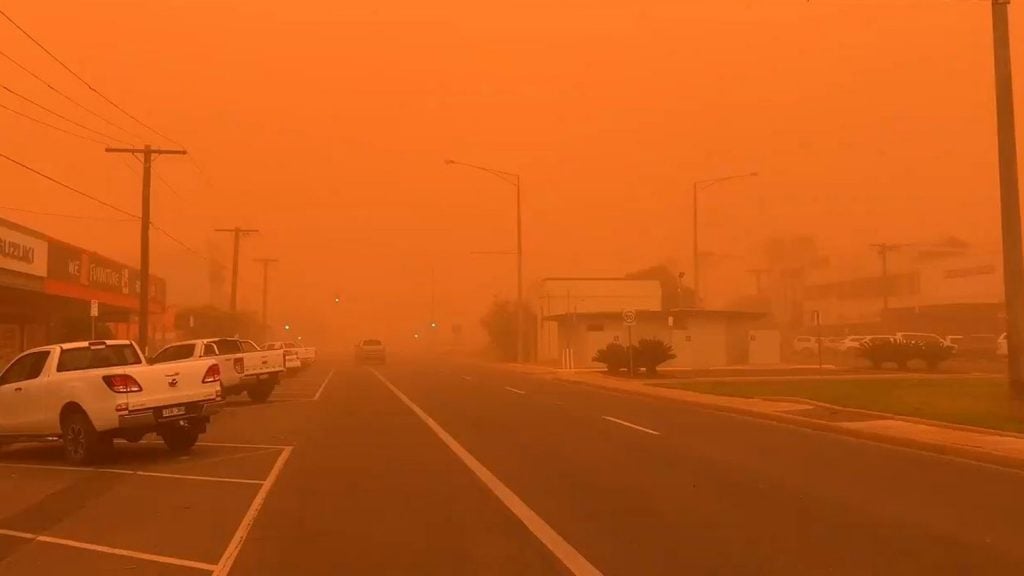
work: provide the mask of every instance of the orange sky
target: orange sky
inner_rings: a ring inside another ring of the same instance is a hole
[[[175,0],[153,3],[124,0],[46,2],[7,0],[2,8],[99,89],[144,120],[186,145],[195,159],[161,158],[157,169],[182,197],[156,183],[153,219],[190,244],[227,262],[227,237],[210,239],[209,228],[241,225],[265,231],[244,243],[241,301],[248,308],[259,307],[259,277],[251,257],[277,256],[271,307],[276,319],[308,324],[319,318],[356,328],[401,331],[428,320],[430,269],[436,268],[438,317],[473,326],[489,299],[514,294],[514,259],[468,253],[514,248],[513,189],[485,174],[444,166],[446,156],[523,174],[525,258],[528,280],[551,275],[618,274],[671,258],[688,270],[691,231],[688,189],[694,179],[758,170],[762,176],[708,190],[703,204],[702,245],[721,254],[743,256],[768,235],[791,232],[815,233],[830,251],[855,253],[870,241],[901,241],[952,234],[991,244],[998,239],[991,35],[988,3],[968,0],[713,0],[605,2],[523,0],[502,7],[468,0],[343,2],[331,0]],[[1,151],[127,209],[137,212],[139,177],[101,147],[46,130],[0,110]],[[133,263],[137,262],[137,226],[124,222],[86,222],[0,210],[3,216]],[[0,161],[1,206],[104,217],[117,215]],[[171,299],[202,303],[207,297],[205,262],[155,234],[154,271],[169,278]],[[0,48],[112,119],[130,124],[79,86],[2,20]],[[0,58],[0,80],[86,123],[92,120]],[[1024,63],[1024,14],[1013,6],[1015,62]],[[0,93],[0,103],[33,113],[8,94]],[[327,305],[337,292],[346,300],[340,310]],[[742,293],[751,286],[720,287]]]

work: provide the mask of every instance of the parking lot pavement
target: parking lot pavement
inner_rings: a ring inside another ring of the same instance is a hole
[[[59,444],[40,444],[7,447],[0,456],[0,550],[0,575],[13,576],[60,573],[108,574],[131,570],[132,574],[188,574],[217,573],[218,566],[233,557],[291,450],[289,446],[227,444],[198,444],[189,455],[171,455],[159,441],[136,444],[117,443],[114,459],[98,467],[78,468],[64,465]]]
[[[228,409],[242,408],[250,406],[313,401],[319,400],[329,382],[334,377],[334,370],[324,362],[324,365],[315,365],[304,369],[300,372],[284,376],[266,403],[254,404],[245,394],[229,397],[226,403]]]

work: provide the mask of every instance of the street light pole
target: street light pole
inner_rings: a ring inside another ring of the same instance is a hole
[[[514,186],[516,198],[516,220],[517,292],[517,327],[516,358],[519,363],[524,362],[525,345],[524,341],[525,311],[525,304],[523,298],[522,222],[521,211],[521,179],[519,174],[494,169],[449,159],[446,159],[445,164],[462,166],[486,172]]]
[[[698,204],[698,194],[700,190],[706,189],[718,183],[730,180],[758,176],[758,172],[747,173],[732,175],[718,178],[694,181],[693,186],[693,215],[692,245],[693,253],[693,270],[694,286],[693,286],[695,305],[699,305],[700,293],[700,287],[699,283],[700,277],[699,249]]]
[[[1015,119],[1008,14],[1009,0],[991,0],[995,74],[1001,219],[1004,287],[1007,321],[1008,377],[1011,395],[1017,402],[1024,402],[1024,259],[1022,241],[1020,203],[1018,185],[1017,150],[1015,132]]]

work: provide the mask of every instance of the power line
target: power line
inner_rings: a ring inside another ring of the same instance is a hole
[[[42,120],[36,118],[17,110],[2,104],[0,104],[0,108],[4,109],[12,113],[36,123],[71,136],[106,146],[106,143],[100,140],[73,132]]]
[[[55,93],[61,96],[78,107],[111,126],[138,140],[142,140],[142,137],[130,131],[89,108],[59,89],[3,51],[0,49],[0,55],[31,76]]]
[[[131,217],[132,221],[137,221],[141,217],[122,209],[99,198],[67,184],[33,168],[0,152],[0,157],[45,179],[64,188],[125,215]],[[162,227],[152,222],[151,227],[192,253],[205,259],[210,258],[181,240]],[[16,208],[0,207],[0,209],[6,209],[52,216],[77,217],[71,215],[30,211]]]
[[[18,212],[36,215],[74,219],[96,221],[119,222],[133,222],[137,220],[126,218],[114,218],[87,216],[75,214],[57,213],[47,212],[8,206],[0,206],[0,210]]]
[[[0,14],[47,55],[94,93],[126,116],[158,136],[180,147],[185,148],[182,144],[163,134],[136,117],[106,96],[95,88],[87,81],[73,70],[10,17],[3,9],[0,9]]]
[[[141,218],[139,216],[101,199],[63,182],[17,160],[1,152],[0,157],[59,186],[107,207],[115,211],[137,219]]]
[[[105,133],[98,131],[67,117],[15,91],[4,84],[0,84],[0,88],[29,103],[61,119],[87,131],[105,138],[109,141],[121,143],[126,143],[125,141]]]

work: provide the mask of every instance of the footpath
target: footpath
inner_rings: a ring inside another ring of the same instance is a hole
[[[674,400],[704,409],[737,414],[820,431],[840,434],[861,439],[977,461],[1024,471],[1024,435],[1006,432],[836,406],[799,398],[777,398],[767,399],[732,397],[648,385],[640,381],[609,376],[600,372],[559,370],[527,365],[510,365],[511,369],[523,373],[625,393]]]

